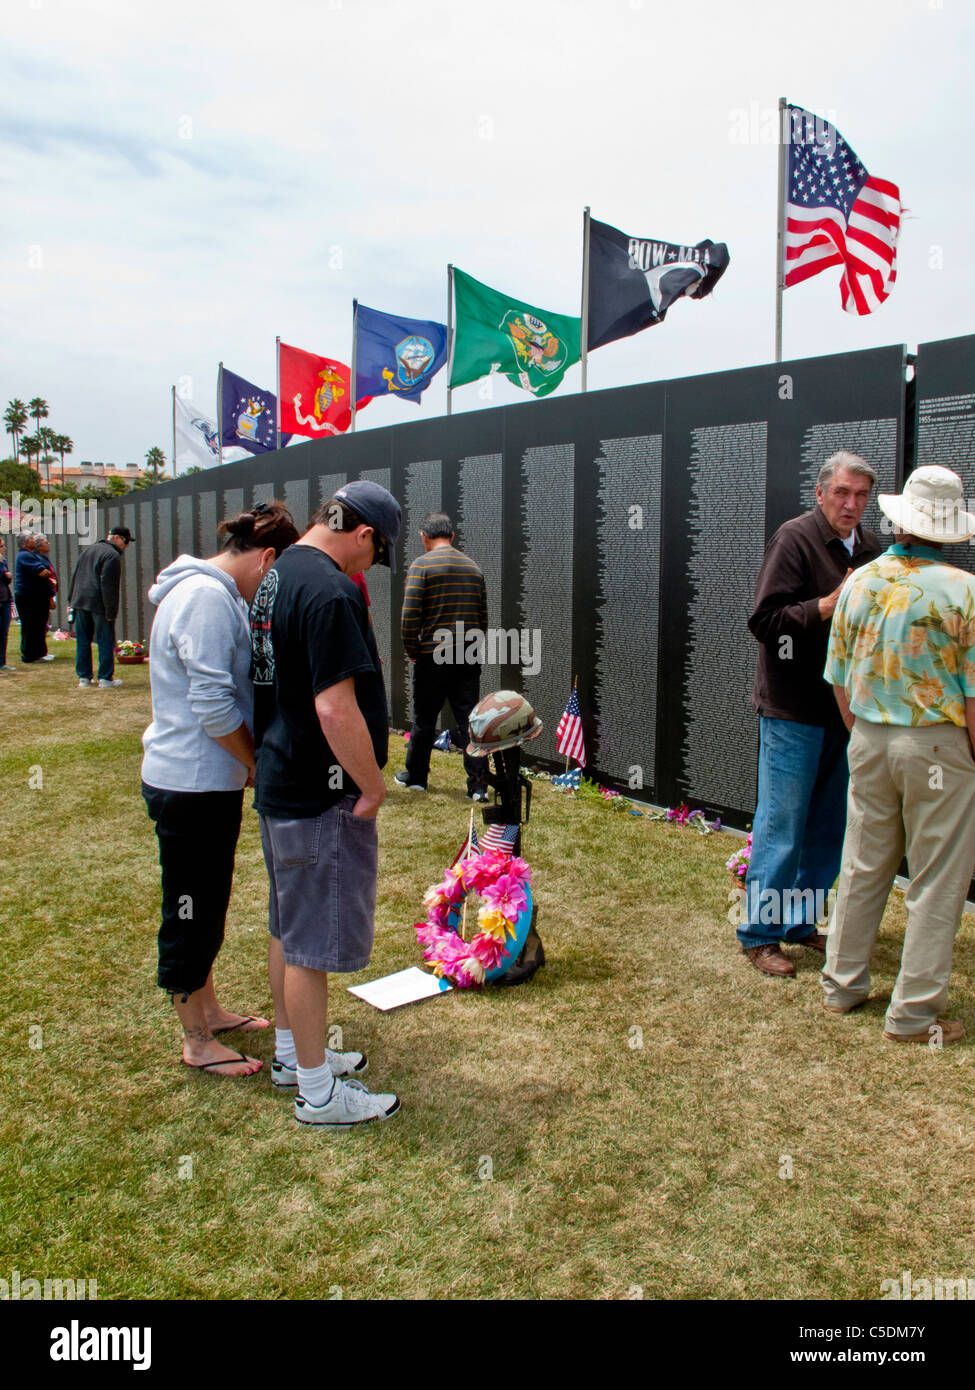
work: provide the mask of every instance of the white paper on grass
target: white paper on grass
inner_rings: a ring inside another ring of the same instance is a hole
[[[389,1011],[407,1004],[448,992],[452,987],[447,982],[415,966],[358,986],[348,987],[350,992],[381,1011]]]

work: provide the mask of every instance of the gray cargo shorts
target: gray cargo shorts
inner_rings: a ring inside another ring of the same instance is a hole
[[[260,816],[262,844],[269,880],[269,931],[281,941],[285,962],[325,972],[356,972],[369,963],[373,940],[378,868],[378,845],[376,819],[361,819],[350,812],[358,797],[352,794],[318,817],[294,819]]]

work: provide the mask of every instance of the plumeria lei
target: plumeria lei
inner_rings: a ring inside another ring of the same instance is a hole
[[[424,897],[428,920],[415,926],[417,937],[424,950],[424,957],[438,977],[447,977],[459,988],[478,986],[484,982],[486,972],[498,968],[506,954],[509,938],[516,938],[515,926],[529,901],[524,886],[531,882],[531,869],[525,860],[496,851],[488,851],[459,861],[448,870],[443,881],[431,887]],[[450,915],[458,909],[470,891],[485,899],[478,913],[478,931],[468,943],[449,924]]]
[[[749,865],[752,845],[752,833],[749,832],[744,846],[735,852],[726,863],[726,867],[736,879],[742,880],[746,877]]]

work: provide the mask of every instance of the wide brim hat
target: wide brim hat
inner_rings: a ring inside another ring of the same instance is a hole
[[[515,691],[497,691],[483,698],[470,713],[469,722],[472,738],[466,749],[468,756],[482,757],[523,744],[538,737],[544,726],[527,700]]]
[[[959,543],[975,536],[975,516],[964,509],[964,494],[962,480],[953,471],[938,465],[927,465],[916,469],[907,480],[902,494],[880,494],[877,499],[880,508],[899,530],[919,538],[941,543]]]

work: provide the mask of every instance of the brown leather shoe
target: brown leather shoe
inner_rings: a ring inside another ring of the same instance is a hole
[[[780,977],[793,977],[796,973],[795,966],[784,953],[778,944],[768,944],[760,946],[742,949],[754,967],[765,974]]]
[[[940,1043],[942,1047],[958,1041],[965,1036],[964,1026],[958,1021],[938,1017],[935,1025],[931,1025],[931,1031],[927,1030],[906,1034],[895,1034],[885,1030],[882,1036],[888,1040],[904,1043],[918,1043],[931,1045],[932,1038],[938,1038],[934,1028],[940,1029]]]
[[[827,936],[817,930],[797,943],[802,946],[816,951],[825,954],[827,946]]]

